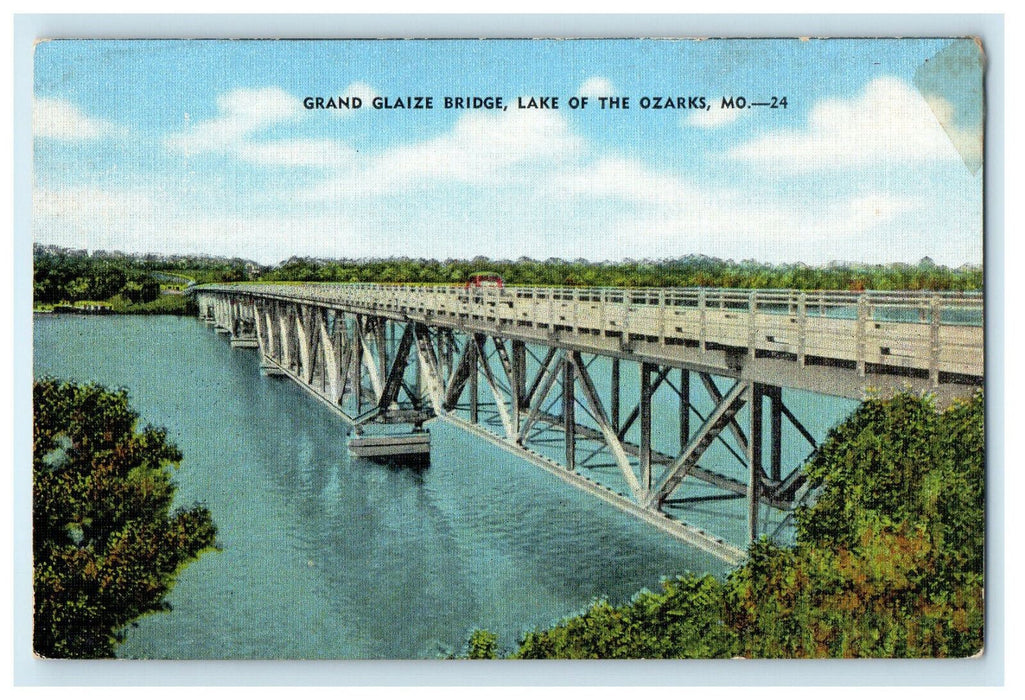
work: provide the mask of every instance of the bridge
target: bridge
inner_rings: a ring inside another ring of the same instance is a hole
[[[716,501],[743,501],[746,518],[745,538],[779,535],[797,506],[813,496],[802,476],[803,458],[784,460],[798,442],[811,454],[818,443],[787,398],[796,390],[860,400],[869,392],[930,391],[939,405],[973,392],[984,382],[983,301],[980,293],[806,292],[785,290],[480,287],[355,284],[240,284],[205,285],[194,288],[200,316],[230,338],[232,346],[258,348],[264,373],[287,376],[343,417],[357,434],[385,426],[416,426],[435,418],[447,420],[680,539],[733,564],[744,560],[744,545],[687,522],[690,511]],[[707,459],[714,452],[729,461]]]

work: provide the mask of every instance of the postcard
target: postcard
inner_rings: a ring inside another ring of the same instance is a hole
[[[972,37],[888,39],[42,40],[35,46],[33,104],[33,648],[38,657],[147,659],[966,658],[985,653],[985,484],[983,244],[984,46]]]

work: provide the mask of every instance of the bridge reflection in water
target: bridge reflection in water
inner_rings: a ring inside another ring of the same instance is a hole
[[[749,538],[779,533],[797,505],[812,497],[801,474],[800,459],[784,465],[784,432],[814,450],[817,441],[784,399],[792,389],[860,400],[867,391],[903,389],[933,392],[941,405],[975,390],[983,381],[983,299],[979,293],[851,292],[802,292],[779,290],[568,288],[463,288],[446,286],[297,284],[224,284],[195,287],[200,317],[231,337],[232,346],[259,348],[265,372],[289,376],[360,431],[373,424],[421,425],[434,418],[446,419],[665,531],[730,563],[744,559],[743,546],[686,523],[687,509],[715,500],[745,499]],[[708,467],[701,460],[714,443],[732,456],[736,468]],[[604,466],[616,470],[616,490],[589,477],[586,471]]]

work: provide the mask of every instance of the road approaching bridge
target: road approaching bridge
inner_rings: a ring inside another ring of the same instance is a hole
[[[743,560],[743,547],[682,521],[688,509],[710,501],[745,499],[749,538],[776,533],[796,506],[809,496],[798,464],[783,471],[783,425],[814,449],[816,440],[783,399],[792,389],[861,400],[868,391],[930,391],[941,405],[973,391],[983,383],[983,299],[979,293],[865,292],[803,292],[786,290],[475,287],[349,284],[220,284],[195,287],[200,316],[228,335],[235,346],[259,348],[265,371],[289,376],[349,421],[357,433],[376,425],[420,425],[435,417],[447,419],[666,531],[731,563]],[[708,468],[701,460],[714,442],[734,457],[740,469]],[[616,489],[597,482],[584,472],[602,458],[616,471]],[[671,437],[663,428],[671,420]]]

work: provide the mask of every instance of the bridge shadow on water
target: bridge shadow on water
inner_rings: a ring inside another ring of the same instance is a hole
[[[431,459],[429,455],[404,455],[352,458],[352,464],[356,466],[366,466],[366,468],[385,468],[389,471],[407,473],[415,478],[415,481],[422,482],[424,473],[431,465]]]

